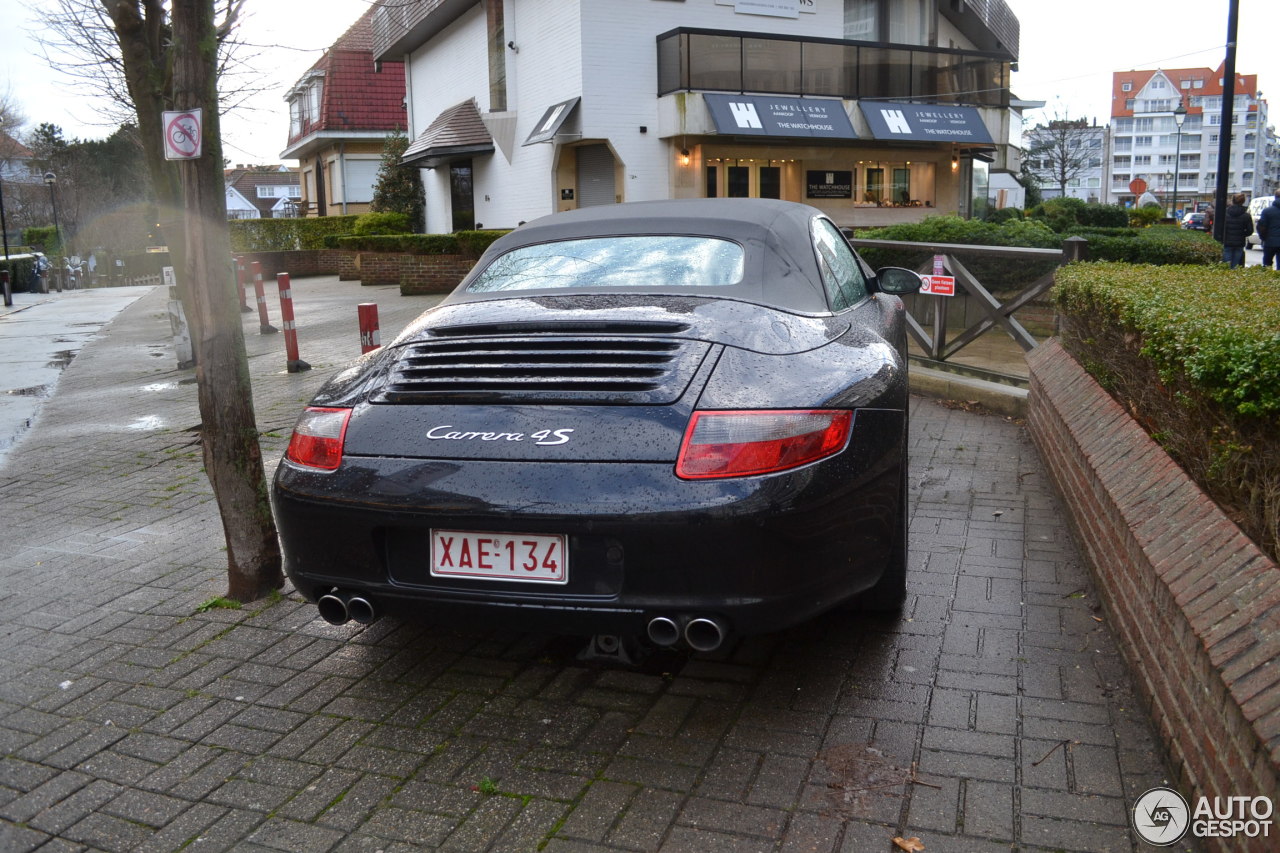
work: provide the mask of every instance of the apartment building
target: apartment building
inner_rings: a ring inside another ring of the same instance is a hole
[[[404,161],[422,166],[429,233],[472,227],[509,227],[554,211],[637,200],[685,197],[771,197],[806,202],[822,208],[840,224],[857,227],[918,220],[933,212],[979,214],[988,201],[991,171],[1018,172],[1020,119],[1010,104],[1009,74],[1018,52],[1019,23],[1002,0],[438,0],[400,0],[377,7],[373,17],[373,59],[404,62],[411,143]]]
[[[1107,200],[1131,204],[1136,197],[1130,186],[1138,178],[1168,207],[1176,203],[1178,210],[1190,210],[1198,202],[1212,203],[1216,191],[1220,145],[1229,137],[1231,141],[1227,194],[1242,192],[1251,197],[1275,191],[1275,131],[1269,126],[1268,105],[1259,92],[1257,75],[1237,73],[1231,127],[1223,127],[1224,68],[1220,67],[1115,72],[1113,76],[1110,169]],[[1179,133],[1175,111],[1180,105],[1187,110]]]

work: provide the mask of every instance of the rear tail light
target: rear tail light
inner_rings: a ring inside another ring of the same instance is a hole
[[[841,451],[847,445],[852,419],[852,412],[836,410],[761,410],[757,411],[717,411],[695,412],[686,431],[676,468],[677,476],[686,479],[737,477],[781,471],[811,463]]]
[[[344,440],[351,409],[308,407],[295,425],[289,445],[285,455],[287,460],[297,465],[324,470],[336,470],[341,462]]]

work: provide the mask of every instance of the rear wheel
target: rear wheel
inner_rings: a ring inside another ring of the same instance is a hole
[[[894,541],[883,573],[875,585],[855,598],[853,602],[855,608],[862,611],[897,612],[902,609],[906,596],[906,571],[908,559],[908,461],[906,449],[906,438],[909,428],[909,408],[906,414],[908,423],[904,425],[904,445],[901,459],[900,492],[897,503],[898,515]]]

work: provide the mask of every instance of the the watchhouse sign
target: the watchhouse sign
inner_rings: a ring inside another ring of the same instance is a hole
[[[183,111],[162,112],[162,121],[164,136],[165,158],[169,160],[181,160],[198,159],[202,153],[202,109],[194,109]]]

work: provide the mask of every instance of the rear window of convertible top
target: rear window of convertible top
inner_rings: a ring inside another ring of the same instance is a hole
[[[741,281],[744,270],[744,253],[740,244],[724,239],[696,236],[643,235],[604,237],[559,241],[516,248],[498,257],[467,287],[467,292],[487,292],[566,288],[619,288],[656,286],[690,288],[730,286]]]

